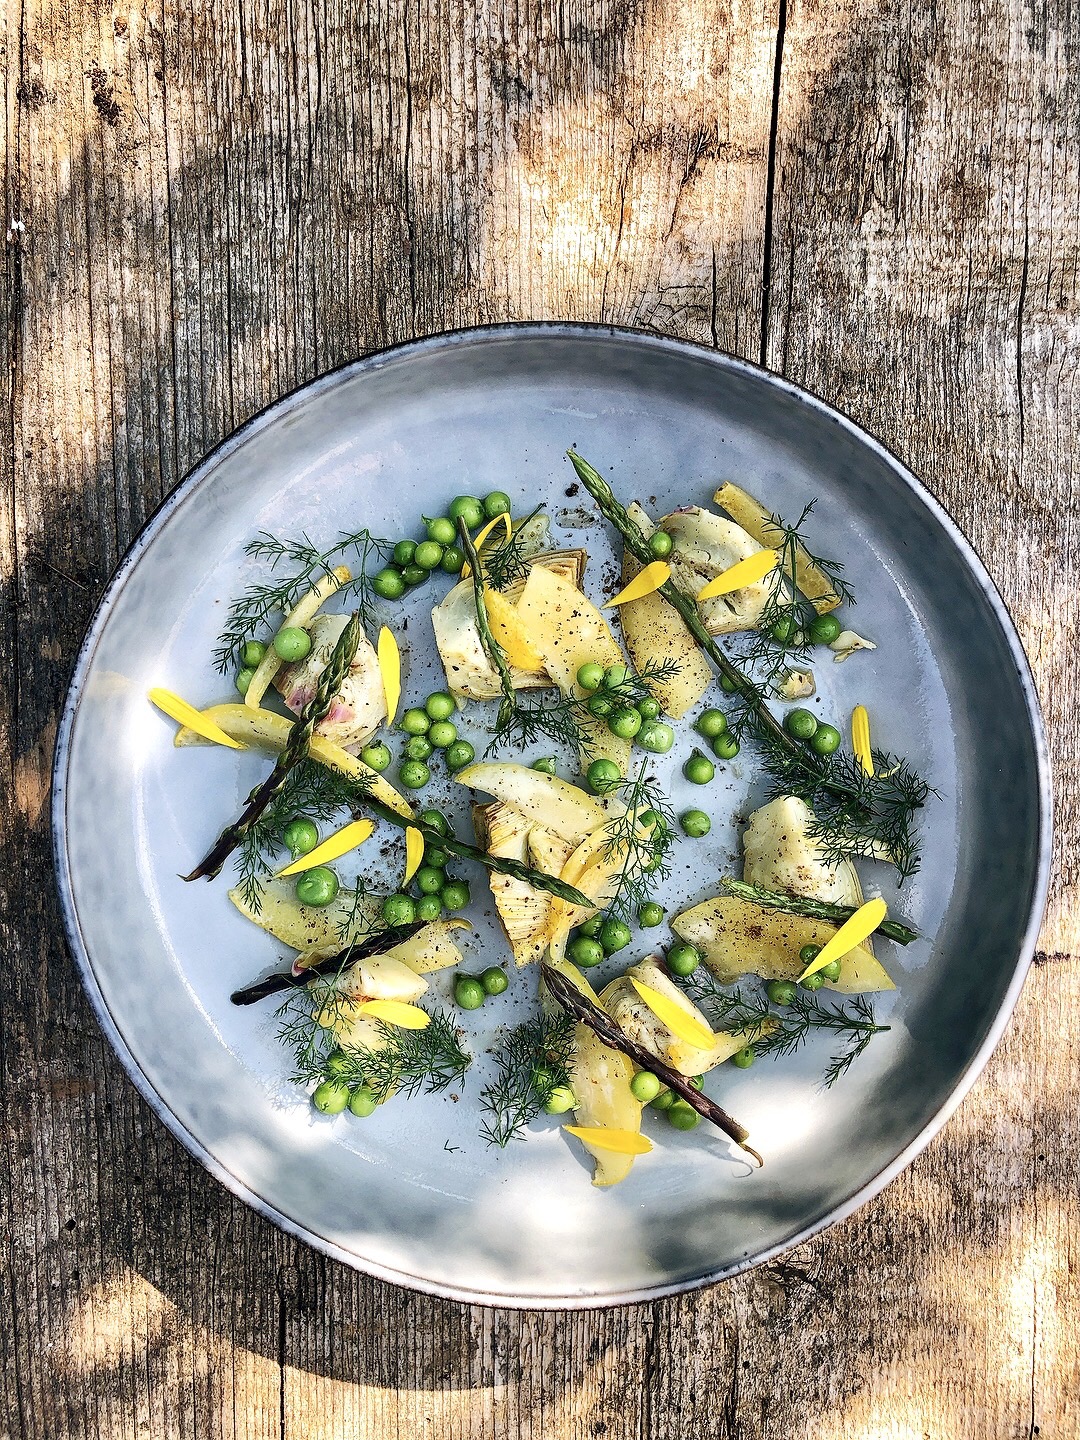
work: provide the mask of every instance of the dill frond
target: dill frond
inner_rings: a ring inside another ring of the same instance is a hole
[[[500,544],[484,550],[481,563],[485,582],[495,590],[502,592],[518,582],[527,578],[529,571],[529,552],[533,542],[529,524],[544,508],[540,504],[525,519],[515,526],[512,534]]]
[[[638,908],[650,899],[653,886],[670,874],[669,856],[676,832],[676,821],[670,800],[654,778],[648,774],[648,761],[643,759],[635,775],[622,782],[615,793],[627,808],[607,822],[603,859],[608,860],[621,857],[621,867],[616,877],[616,887],[606,908],[608,914],[617,919],[631,922]],[[650,812],[652,823],[647,834],[643,832],[640,818]]]
[[[522,1138],[527,1127],[539,1114],[556,1088],[570,1085],[569,1069],[572,1055],[575,1023],[570,1015],[560,1011],[551,1014],[543,1013],[516,1027],[503,1039],[496,1052],[497,1074],[481,1093],[481,1106],[486,1114],[480,1132],[489,1144],[503,1148],[513,1139]]]

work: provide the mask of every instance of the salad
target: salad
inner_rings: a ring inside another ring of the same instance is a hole
[[[596,469],[570,450],[576,484],[623,543],[622,575],[596,589],[585,548],[553,548],[547,515],[502,493],[454,497],[417,540],[345,534],[330,548],[259,534],[246,549],[263,574],[231,602],[214,664],[239,693],[202,709],[160,688],[149,699],[179,724],[174,744],[254,748],[274,757],[267,774],[184,881],[234,873],[228,901],[290,952],[282,967],[232,994],[238,1006],[272,1001],[286,1065],[323,1115],[361,1118],[422,1092],[461,1086],[477,1050],[469,1016],[508,990],[531,997],[528,1019],[500,1030],[489,1079],[478,1094],[477,1128],[489,1144],[505,1147],[545,1114],[592,1157],[595,1185],[617,1184],[655,1144],[641,1125],[646,1107],[666,1119],[662,1134],[712,1122],[759,1164],[747,1130],[722,1107],[723,1069],[788,1055],[817,1034],[832,1039],[822,1083],[835,1084],[881,1030],[870,996],[895,989],[880,951],[917,937],[879,898],[865,899],[856,860],[911,875],[919,868],[918,815],[933,791],[905,760],[877,749],[864,705],[829,723],[805,703],[816,693],[815,669],[877,648],[839,618],[855,602],[840,565],[811,551],[813,502],[791,523],[734,483],[658,518],[637,501],[624,505]],[[742,874],[715,876],[710,896],[667,914],[655,889],[716,824],[741,825]],[[497,952],[470,955],[472,890],[464,866],[481,868],[504,941]],[[761,785],[758,808],[742,816],[719,812],[709,784],[737,758]],[[471,825],[453,825],[423,794],[438,772],[471,796]],[[395,623],[395,602],[416,586],[438,587],[427,628]],[[445,683],[427,694],[408,694],[407,658],[434,652]],[[677,810],[661,782],[672,753],[702,801]],[[482,754],[458,729],[484,737]]]

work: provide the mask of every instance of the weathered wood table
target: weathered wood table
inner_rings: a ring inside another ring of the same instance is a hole
[[[758,1437],[878,1440],[1078,1436],[1080,931],[1077,924],[1078,574],[1080,11],[1058,0],[784,1],[612,0],[455,5],[442,0],[219,0],[191,5],[8,0],[5,19],[2,530],[3,886],[0,1430],[9,1437],[543,1437]],[[897,451],[956,515],[1004,591],[1033,660],[1051,728],[1060,802],[1058,871],[1040,953],[1006,1040],[956,1117],[907,1173],[851,1221],[757,1272],[685,1299],[592,1314],[514,1314],[437,1302],[357,1276],[278,1233],[208,1178],[143,1106],[98,1032],[64,949],[49,872],[48,773],[59,708],[76,645],[104,582],[150,510],[209,446],[281,393],[363,351],[444,328],[519,317],[601,319],[694,338],[765,363],[844,408]]]

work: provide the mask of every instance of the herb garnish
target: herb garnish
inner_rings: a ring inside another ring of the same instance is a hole
[[[541,1112],[555,1090],[570,1085],[569,1068],[573,1051],[574,1019],[563,1011],[543,1013],[515,1027],[502,1041],[495,1053],[497,1074],[481,1093],[481,1107],[487,1113],[480,1132],[489,1144],[504,1148],[512,1139],[523,1138],[525,1129]]]
[[[514,525],[511,535],[496,547],[485,547],[482,562],[484,580],[492,589],[502,592],[528,577],[529,569],[529,552],[535,543],[530,524],[544,508],[540,504],[524,520]]]
[[[675,836],[676,824],[670,801],[653,777],[647,773],[648,759],[643,759],[635,775],[620,783],[616,791],[626,810],[607,822],[603,859],[610,860],[621,857],[621,868],[616,878],[616,887],[606,908],[610,916],[629,922],[637,910],[650,899],[652,887],[670,874],[669,853]],[[648,817],[643,826],[642,816]]]

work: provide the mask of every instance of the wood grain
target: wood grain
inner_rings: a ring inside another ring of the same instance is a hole
[[[214,0],[198,6],[9,0],[4,12],[3,416],[0,541],[4,888],[0,891],[0,1067],[2,1071],[0,1432],[17,1440],[123,1437],[649,1437],[1066,1437],[1080,1432],[1076,1351],[1080,946],[1077,942],[1077,293],[1079,17],[1060,0],[888,5],[852,0],[758,6],[737,0],[580,0],[531,8],[500,0],[463,8],[444,0]],[[309,377],[369,349],[442,328],[516,317],[570,317],[649,326],[763,360],[851,411],[921,473],[971,535],[1018,618],[1047,708],[1060,790],[1058,869],[1042,953],[1005,1040],[970,1097],[921,1159],[854,1219],[749,1276],[678,1300],[593,1314],[515,1314],[438,1302],[354,1275],[279,1234],[223,1192],[178,1148],[137,1097],[96,1028],[65,952],[48,874],[48,768],[59,708],[78,641],[107,575],[145,517],[198,457],[246,416]]]

